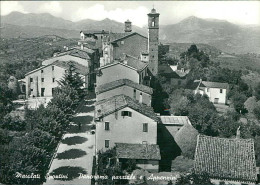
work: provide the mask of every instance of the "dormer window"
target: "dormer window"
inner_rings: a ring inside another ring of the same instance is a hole
[[[125,117],[124,116],[132,117],[132,112],[128,111],[123,111],[121,112],[121,116]]]
[[[121,41],[121,45],[124,45],[124,41]]]

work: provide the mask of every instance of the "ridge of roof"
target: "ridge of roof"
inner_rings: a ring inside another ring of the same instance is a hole
[[[101,85],[96,88],[96,92],[97,94],[101,94],[102,93],[116,88],[122,86],[126,85],[127,86],[132,87],[141,91],[147,93],[151,95],[153,92],[152,88],[149,87],[141,84],[136,83],[128,79],[118,79],[120,80],[116,80],[112,82],[111,82]]]
[[[200,85],[200,86],[204,87],[213,88],[222,88],[226,89],[230,86],[229,85],[228,83],[215,82],[207,81],[202,81]]]
[[[222,138],[200,135],[198,135],[197,140],[197,145],[195,154],[195,158],[194,169],[196,173],[207,172],[211,178],[218,179],[227,179],[235,181],[251,182],[255,182],[257,180],[256,167],[255,155],[254,148],[254,143],[253,139],[238,139]]]
[[[68,69],[69,64],[67,63],[72,63],[77,67],[75,67],[78,72],[83,75],[86,75],[87,73],[88,72],[84,70],[87,70],[86,67],[85,67],[82,65],[76,62],[72,61],[63,61],[57,60],[52,63],[47,65],[45,65],[40,67],[25,74],[25,76],[29,76],[28,75],[40,70],[52,65],[60,67],[64,69]]]
[[[158,119],[152,108],[144,104],[142,104],[135,100],[125,95],[121,94],[122,95],[117,95],[107,99],[101,100],[97,102],[96,103],[96,109],[102,111],[95,116],[100,117],[104,117],[113,113],[126,107],[129,107],[134,110],[156,121],[158,121]]]

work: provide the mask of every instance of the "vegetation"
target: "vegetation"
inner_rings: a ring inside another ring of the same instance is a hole
[[[258,130],[260,125],[260,106],[257,97],[260,91],[260,84],[253,86],[243,81],[243,75],[247,73],[247,69],[240,70],[234,69],[224,68],[217,62],[212,62],[208,54],[198,49],[195,45],[191,45],[188,50],[180,54],[180,58],[177,64],[190,71],[186,78],[186,84],[180,85],[172,85],[170,77],[167,76],[162,73],[157,76],[157,84],[155,90],[156,95],[160,96],[153,105],[155,112],[166,113],[161,110],[169,109],[171,114],[179,116],[188,116],[193,126],[199,133],[211,136],[225,137],[227,138],[234,137],[236,134],[237,128],[240,127],[242,138],[249,138],[258,139],[260,134]],[[230,102],[230,109],[225,113],[220,114],[209,100],[207,96],[197,94],[195,95],[193,91],[198,84],[193,82],[200,79],[215,82],[228,83],[230,88],[228,95]],[[182,154],[187,157],[192,158],[195,151],[188,147],[187,151],[182,145]],[[247,110],[249,106],[247,101],[246,105],[245,103],[247,99],[252,97],[254,95],[256,99],[255,105]],[[248,114],[248,110],[257,118],[252,121]],[[248,122],[241,122],[239,118],[247,118]],[[179,140],[185,143],[181,138]],[[163,58],[160,59],[165,61]]]
[[[98,153],[97,169],[97,173],[99,176],[106,177],[97,179],[97,183],[100,184],[113,185],[118,184],[122,185],[123,184],[128,184],[128,180],[126,179],[112,179],[112,176],[126,176],[136,169],[136,165],[135,160],[129,160],[124,163],[120,164],[122,163],[117,162],[116,154],[116,150],[114,146],[114,148],[108,150],[104,152],[100,151]]]
[[[214,183],[211,183],[209,176],[207,173],[197,174],[194,172],[190,173],[192,174],[182,175],[177,179],[176,184],[179,185],[191,185],[189,184],[198,185],[202,184],[206,185],[210,185]]]
[[[2,119],[0,123],[0,158],[4,160],[0,160],[0,175],[1,183],[10,184],[42,184],[45,180],[45,175],[48,170],[48,166],[53,155],[55,149],[63,134],[69,126],[73,114],[80,101],[83,96],[76,85],[74,88],[71,84],[79,84],[79,78],[73,75],[73,79],[68,80],[69,74],[66,73],[63,79],[63,86],[56,89],[53,98],[46,108],[41,106],[36,110],[32,110],[26,109],[25,120],[21,120],[17,117],[13,117],[9,114],[11,103],[11,98],[7,95],[2,97],[1,100],[3,102],[2,107],[4,117]],[[20,178],[16,178],[16,173],[27,174],[38,174],[41,179],[25,178],[27,179]],[[8,90],[0,88],[5,94]]]

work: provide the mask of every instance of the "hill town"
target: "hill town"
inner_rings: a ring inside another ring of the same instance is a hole
[[[147,15],[147,30],[134,26],[130,19],[124,21],[124,26],[111,28],[101,25],[112,20],[88,23],[98,26],[90,26],[80,30],[80,23],[67,22],[67,27],[54,28],[54,24],[50,24],[48,29],[31,25],[23,28],[17,20],[24,16],[28,25],[36,21],[38,16],[14,12],[4,16],[1,24],[0,67],[0,183],[11,184],[140,184],[258,184],[260,177],[260,61],[259,45],[252,45],[248,42],[243,42],[238,48],[234,47],[235,38],[226,37],[223,42],[208,35],[206,27],[210,25],[210,20],[205,20],[195,17],[190,17],[175,25],[160,25],[160,16],[164,13],[152,8]],[[197,38],[190,42],[183,37],[181,24],[187,30],[195,24],[204,26],[202,33],[197,29],[193,30],[194,34],[199,33],[204,34],[203,39]],[[213,21],[215,30],[247,34],[245,30],[234,24]],[[37,28],[40,35],[30,36],[30,28],[36,32]],[[77,30],[77,38],[65,35],[74,34],[73,30]],[[63,31],[71,27],[69,32]],[[225,45],[226,41],[232,45]]]

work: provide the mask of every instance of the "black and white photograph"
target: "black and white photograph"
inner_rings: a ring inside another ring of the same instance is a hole
[[[10,1],[0,0],[0,185],[158,185],[249,185],[260,184],[260,1],[147,1],[143,0],[133,1]]]

